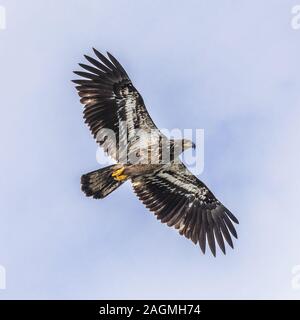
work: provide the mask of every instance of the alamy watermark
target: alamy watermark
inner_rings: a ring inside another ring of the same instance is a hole
[[[291,12],[292,16],[291,23],[291,28],[295,30],[300,30],[300,4],[292,7]]]
[[[4,266],[0,265],[0,290],[2,290],[6,289],[6,271]]]
[[[292,269],[292,274],[293,276],[292,275],[291,285],[293,290],[300,290],[300,265],[295,265]]]
[[[130,123],[122,120],[118,125],[118,133],[109,128],[103,128],[98,131],[96,139],[104,149],[106,154],[109,155],[119,163],[126,164],[138,164],[161,165],[167,165],[171,163],[180,163],[181,160],[191,168],[194,174],[202,174],[204,167],[204,129],[198,129],[194,130],[190,129],[179,130],[178,128],[170,130],[166,129],[133,129]],[[102,165],[109,165],[109,159],[98,149],[96,155],[97,162]]]
[[[6,28],[6,11],[5,7],[0,5],[0,30],[5,30]]]

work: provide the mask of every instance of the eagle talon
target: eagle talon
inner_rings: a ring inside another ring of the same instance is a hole
[[[127,175],[119,175],[113,178],[117,181],[123,181],[127,179]]]
[[[125,168],[123,167],[121,168],[116,170],[112,173],[112,177],[117,181],[122,181],[127,179],[127,175],[123,175],[122,173],[123,173]]]
[[[112,176],[114,177],[118,176],[122,174],[125,168],[123,167],[121,167],[121,168],[114,171],[113,170]]]

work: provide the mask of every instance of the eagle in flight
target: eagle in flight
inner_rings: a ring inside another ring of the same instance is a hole
[[[116,164],[85,174],[81,178],[82,191],[88,196],[98,199],[105,197],[126,181],[130,179],[135,193],[148,209],[153,212],[160,221],[178,230],[180,234],[198,244],[204,254],[207,242],[213,255],[216,256],[216,241],[225,255],[225,241],[233,248],[232,236],[238,238],[233,222],[238,224],[238,220],[213,194],[204,183],[191,173],[179,159],[179,155],[185,150],[195,146],[192,141],[185,139],[168,139],[156,126],[148,113],[142,97],[133,84],[123,67],[108,51],[106,57],[94,48],[95,58],[84,55],[89,64],[78,64],[85,70],[73,72],[82,78],[78,80],[73,80],[84,107],[84,118],[98,144],[102,146],[108,155],[115,160]],[[137,134],[139,129],[143,134]],[[155,160],[149,162],[149,157]],[[168,157],[162,156],[167,153]]]

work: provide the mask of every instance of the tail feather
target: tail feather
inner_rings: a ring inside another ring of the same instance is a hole
[[[116,168],[117,165],[112,165],[107,167],[96,170],[86,174],[82,175],[81,180],[81,189],[88,197],[91,196],[96,199],[100,199],[105,197],[116,189],[126,181],[116,181],[112,176],[112,174]]]

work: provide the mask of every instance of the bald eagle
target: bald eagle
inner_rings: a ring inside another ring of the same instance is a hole
[[[213,194],[204,183],[194,176],[178,158],[181,152],[195,146],[191,140],[169,139],[157,128],[147,111],[141,95],[134,86],[128,75],[117,59],[107,52],[107,58],[94,48],[95,58],[84,55],[89,64],[79,64],[85,71],[74,71],[81,79],[73,81],[80,97],[80,101],[84,106],[84,119],[96,140],[117,163],[101,169],[82,175],[81,182],[82,191],[88,196],[98,199],[105,197],[121,185],[127,180],[131,181],[135,193],[148,209],[153,212],[161,222],[177,229],[179,233],[199,245],[204,254],[207,242],[213,255],[216,256],[216,241],[225,255],[225,241],[233,248],[232,236],[238,238],[233,222],[238,224],[238,220]],[[149,138],[143,138],[135,133],[139,129],[151,134]],[[165,148],[170,153],[169,161],[163,161],[162,153]],[[157,155],[155,163],[149,162],[149,153]],[[109,129],[114,135],[107,134],[104,129]],[[120,127],[122,123],[126,123],[126,129]],[[153,144],[153,135],[158,143]]]

